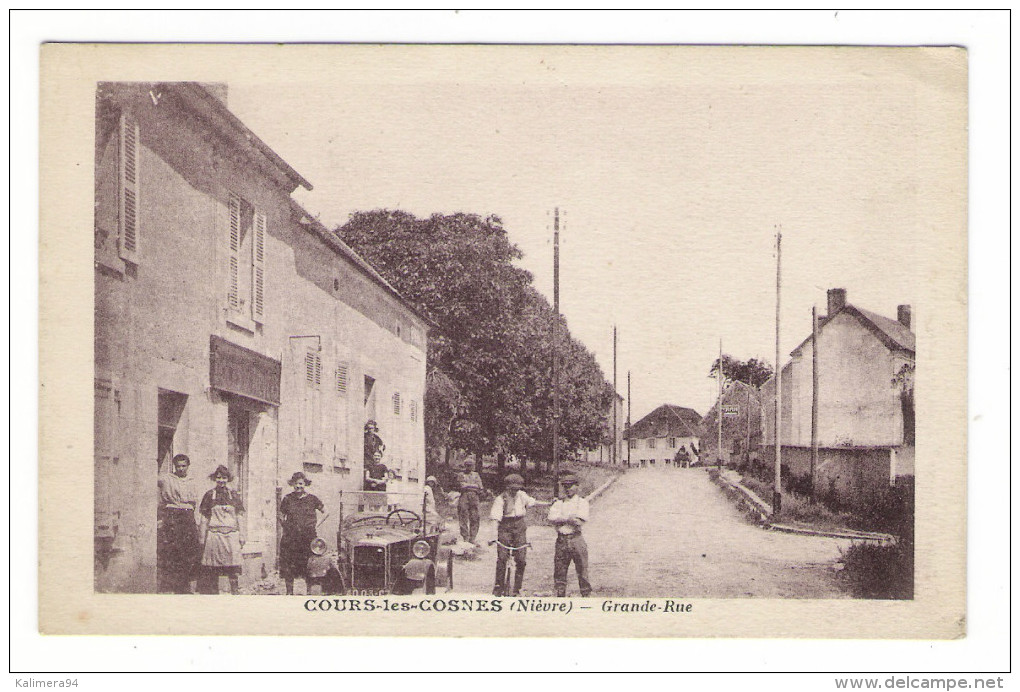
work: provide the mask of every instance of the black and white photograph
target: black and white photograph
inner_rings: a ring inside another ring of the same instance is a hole
[[[966,421],[953,413],[966,396],[967,50],[957,47],[52,45],[42,49],[42,116],[76,132],[72,156],[91,172],[93,238],[75,238],[94,260],[75,274],[91,291],[88,358],[91,449],[78,449],[79,522],[42,514],[40,535],[64,533],[40,558],[71,545],[87,606],[69,611],[40,594],[40,626],[51,633],[305,633],[313,625],[341,635],[344,621],[366,622],[363,633],[400,635],[406,619],[416,633],[557,636],[553,613],[583,621],[587,636],[692,636],[686,622],[708,623],[714,635],[744,636],[743,608],[810,609],[810,636],[954,638],[964,634]],[[44,448],[42,484],[58,496],[69,491]],[[100,615],[126,595],[146,596],[130,614]],[[63,88],[92,109],[57,115]],[[248,617],[188,618],[203,609]],[[652,635],[634,617],[665,624]]]

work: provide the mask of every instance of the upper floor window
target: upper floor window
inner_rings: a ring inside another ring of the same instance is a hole
[[[229,225],[228,232],[229,254],[229,268],[228,306],[232,312],[260,323],[265,321],[266,244],[267,224],[265,215],[258,212],[249,202],[232,193],[229,202]]]
[[[647,448],[650,449],[654,449],[656,445],[656,441],[655,438],[648,438],[647,441]]]
[[[137,263],[139,250],[139,169],[138,165],[139,153],[139,130],[138,123],[128,115],[122,114],[120,119],[119,194],[119,254],[122,259]]]

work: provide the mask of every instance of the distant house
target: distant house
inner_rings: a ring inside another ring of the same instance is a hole
[[[749,463],[758,457],[758,450],[761,441],[762,407],[761,394],[757,388],[740,381],[734,381],[726,385],[721,397],[724,409],[722,424],[722,453],[721,458],[723,462]],[[718,422],[718,400],[706,414],[702,421],[701,434],[701,452],[706,463],[714,463],[716,459],[719,433]]]
[[[702,416],[692,409],[668,404],[663,404],[636,422],[624,433],[629,449],[623,453],[631,466],[662,466],[675,465],[686,466],[697,462],[700,442],[699,438]]]
[[[900,304],[896,321],[847,303],[845,289],[828,290],[828,315],[819,319],[818,340],[818,431],[819,459],[816,471],[816,488],[843,498],[895,483],[897,479],[914,474],[914,422],[912,376],[915,358],[915,336],[911,328],[911,306]],[[810,335],[791,352],[792,359],[782,368],[782,414],[781,419],[782,465],[795,480],[810,477],[813,339]],[[765,456],[771,455],[774,442],[774,378],[763,386],[763,398],[766,403]]]

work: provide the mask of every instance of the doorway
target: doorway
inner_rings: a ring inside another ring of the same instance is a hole
[[[187,401],[186,395],[168,390],[159,389],[157,407],[157,452],[156,456],[157,476],[162,473],[173,473],[171,461],[175,453],[175,441],[180,423]],[[175,558],[174,551],[173,538],[164,526],[167,520],[163,505],[162,497],[157,495],[156,510],[157,543],[156,547],[157,569],[157,592],[162,593],[173,592],[176,585],[172,562]]]
[[[228,467],[234,478],[235,487],[246,507],[248,503],[249,465],[250,449],[252,433],[255,425],[252,419],[255,413],[241,402],[232,400],[228,405]]]

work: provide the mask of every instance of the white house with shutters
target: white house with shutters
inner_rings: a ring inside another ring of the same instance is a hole
[[[249,537],[244,549],[244,580],[260,579],[276,568],[277,504],[293,471],[303,470],[333,518],[319,532],[329,543],[335,539],[339,493],[362,488],[363,429],[367,419],[377,420],[387,450],[383,461],[394,472],[390,489],[417,491],[424,481],[424,432],[422,414],[428,322],[374,270],[290,197],[294,189],[312,186],[228,111],[225,86],[192,83],[103,83],[97,87],[95,186],[95,587],[102,592],[159,592],[162,556],[157,546],[157,475],[175,453],[187,453],[198,495],[213,486],[208,476],[220,463],[230,467],[246,508]]]

